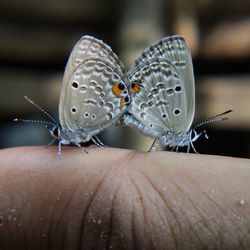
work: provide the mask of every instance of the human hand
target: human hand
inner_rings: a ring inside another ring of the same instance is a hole
[[[244,159],[215,156],[164,152],[145,153],[119,149],[91,147],[87,149],[89,154],[82,153],[78,148],[63,147],[61,159],[57,159],[57,149],[53,147],[21,147],[1,150],[0,187],[0,249],[106,249],[250,249],[250,160]]]

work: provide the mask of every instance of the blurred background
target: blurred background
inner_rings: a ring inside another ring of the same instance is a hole
[[[14,123],[13,118],[37,119],[42,120],[47,118],[26,101],[22,96],[27,95],[47,111],[58,119],[58,104],[63,73],[69,55],[72,48],[82,35],[87,34],[94,36],[109,44],[118,55],[128,69],[135,58],[149,45],[167,35],[180,34],[185,37],[192,52],[196,84],[196,111],[194,123],[229,109],[235,110],[229,116],[229,120],[212,124],[206,128],[209,135],[209,140],[202,138],[195,145],[197,150],[201,153],[233,156],[240,157],[250,157],[250,0],[244,0],[189,0],[129,0],[125,1],[109,0],[53,0],[49,1],[39,0],[0,0],[0,7],[0,123],[0,148],[27,145],[46,145],[52,140],[43,125],[34,124]],[[153,141],[128,128],[115,127],[105,130],[100,136],[107,145],[111,146],[141,150],[147,150]]]

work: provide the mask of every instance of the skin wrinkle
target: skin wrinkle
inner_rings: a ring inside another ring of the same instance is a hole
[[[227,215],[226,211],[223,210],[220,205],[201,189],[201,187],[197,185],[197,184],[191,176],[185,173],[181,170],[180,170],[183,175],[188,178],[192,181],[192,183],[201,194],[217,208],[221,213],[221,214],[225,215],[227,220],[230,221],[230,226],[235,228],[235,230],[234,230],[236,235],[238,239],[239,241],[240,239],[240,233],[239,228],[236,227],[238,226],[234,224],[230,217],[230,216]],[[223,244],[222,243],[222,239],[218,240]],[[239,232],[239,234],[238,234],[235,232]],[[221,244],[221,248],[222,246]],[[232,209],[233,211],[233,208]]]
[[[248,250],[249,248],[244,245],[246,244],[242,241],[247,238],[248,235],[249,237],[250,232],[248,229],[247,231],[242,237],[240,240],[238,248],[239,249],[245,250],[244,249]]]
[[[68,213],[67,214],[67,210],[69,210],[70,206],[72,206],[74,198],[74,195],[77,191],[79,187],[79,185],[81,182],[74,184],[72,191],[71,189],[72,195],[69,196],[69,199],[67,199],[66,205],[61,214],[61,218],[65,218]],[[59,228],[59,225],[64,223],[63,220],[59,220],[58,222],[58,226],[56,227],[55,225],[55,228]],[[64,230],[66,234],[67,229],[68,230],[66,226]],[[57,210],[54,211],[57,212]],[[52,230],[52,227],[51,228]]]
[[[205,218],[196,206],[194,205],[195,203],[180,187],[177,183],[174,182],[173,178],[169,178],[169,180],[178,190],[189,202],[191,208],[192,206],[193,208],[198,215],[199,215],[201,219],[198,221],[202,221],[203,227],[205,229],[210,233],[212,234],[212,232],[209,228]],[[198,232],[193,231],[194,233],[195,238],[199,240],[202,246],[203,243],[202,240],[197,233]],[[214,234],[213,236],[214,240],[216,238]],[[188,218],[188,215],[185,217]]]
[[[134,156],[136,154],[133,152],[134,151],[130,152],[123,157],[122,158],[118,158],[116,161],[112,162],[112,167],[110,167],[108,171],[104,174],[103,178],[100,180],[98,185],[94,192],[85,212],[82,220],[80,221],[83,221],[82,226],[81,233],[82,231],[81,235],[83,235],[85,230],[84,228],[86,227],[85,224],[87,223],[86,220],[88,212],[89,211],[91,207],[93,202],[97,196],[98,192],[103,184],[112,176],[114,176],[118,173],[115,172],[120,172],[125,170],[128,168],[129,164],[126,163],[125,158],[128,162],[131,157],[128,156],[130,155]],[[84,241],[83,237],[81,241],[82,242],[79,249],[82,249],[83,245],[83,239]],[[122,182],[121,181],[118,185],[118,186],[121,185]],[[108,174],[113,173],[110,175]],[[123,167],[125,166],[126,168]]]
[[[134,216],[134,212],[135,208],[134,203],[132,205],[131,220],[131,224],[132,238],[132,242],[134,242],[134,249],[138,249],[136,242],[137,242],[136,237],[135,224],[134,220],[135,220]]]
[[[143,199],[141,198],[142,196],[140,191],[139,190],[139,189],[132,176],[130,176],[130,180],[135,189],[136,192],[140,198],[139,199],[140,204],[141,206],[143,217],[143,225],[144,223],[147,227],[147,224],[149,224],[146,216],[145,207],[143,203]],[[136,238],[136,234],[134,232],[133,237],[135,244],[135,249],[137,249],[136,242],[137,242]],[[133,217],[133,221],[132,221],[134,224],[134,211],[136,210],[134,210],[132,212]],[[152,246],[152,241],[150,238],[150,242]],[[133,228],[135,228],[135,226],[133,223]],[[134,202],[133,204],[133,209],[134,209]]]
[[[117,193],[121,184],[121,182],[117,187],[114,193],[111,205],[110,216],[110,222],[108,232],[108,236],[107,240],[106,249],[110,249],[108,248],[112,247],[111,242],[113,228],[114,206],[116,198]]]
[[[150,179],[150,178],[145,175],[146,174],[141,171],[139,171],[144,178],[151,187],[158,195],[160,199],[161,199],[167,210],[172,214],[172,218],[174,218],[178,225],[179,230],[181,231],[180,222],[178,220],[176,215],[172,209],[167,203],[164,198],[161,194],[160,192],[153,183]],[[167,217],[166,217],[168,225],[169,228],[171,233],[175,249],[178,249],[178,245],[179,245],[174,231],[175,231],[173,227],[169,221]]]
[[[172,178],[168,178],[169,183],[171,183],[174,187],[180,191],[180,194],[181,192],[186,199],[187,197],[186,195],[185,192],[182,191],[177,183],[173,182]],[[197,240],[198,238],[200,242],[202,242],[199,236],[198,234],[197,236],[197,232],[194,232],[195,237]],[[181,230],[182,227],[180,222],[178,219],[177,222],[179,226],[180,230]],[[186,217],[186,221],[190,221],[188,216],[184,216]],[[186,211],[183,211],[182,215],[183,217],[185,213],[184,212]],[[190,204],[194,204],[190,201],[189,199]],[[204,221],[204,218],[201,220],[199,221]],[[169,177],[168,175],[165,177]],[[175,216],[176,218],[179,216]]]
[[[214,240],[216,238],[215,236],[217,235],[212,234],[212,231],[213,230],[209,230],[209,227],[204,216],[202,214],[195,206],[192,205],[195,204],[192,200],[180,187],[177,183],[176,184],[172,178],[171,180],[168,180],[173,184],[174,184],[177,189],[185,196],[183,197],[186,197],[192,206],[199,215],[202,218],[198,221],[200,222],[204,222],[202,224],[213,236]],[[201,193],[199,187],[198,189],[198,186],[196,190],[200,193]],[[218,225],[219,228],[221,226],[215,221],[214,221],[216,225]],[[194,185],[193,179],[192,181],[191,179],[192,185]],[[189,176],[184,176],[187,177],[189,178]],[[196,233],[195,231],[192,232]],[[223,230],[223,228],[220,229]],[[200,237],[199,239],[201,240]],[[195,224],[196,226],[196,223]]]
[[[99,189],[104,182],[106,178],[106,177],[111,170],[113,168],[109,169],[108,169],[97,185],[94,191],[93,192],[91,199],[90,199],[87,208],[86,206],[86,210],[83,214],[82,218],[79,220],[83,223],[82,224],[80,231],[79,249],[83,249],[84,243],[84,239],[83,237],[85,229],[87,223],[86,219],[92,204],[97,194]]]

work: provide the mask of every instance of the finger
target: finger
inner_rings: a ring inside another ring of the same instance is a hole
[[[198,248],[207,247],[223,249],[237,249],[236,246],[249,247],[248,231],[250,224],[249,195],[250,177],[249,160],[213,156],[169,153],[165,152],[141,153],[132,151],[107,148],[88,148],[89,154],[83,154],[76,148],[63,148],[61,160],[57,159],[56,148],[29,147],[1,150],[0,155],[1,162],[0,175],[0,207],[1,217],[0,238],[3,249],[15,249],[18,243],[19,249],[47,249],[51,248],[60,249],[66,248],[75,249],[101,249],[111,247],[115,249],[151,249],[184,248],[191,246]]]

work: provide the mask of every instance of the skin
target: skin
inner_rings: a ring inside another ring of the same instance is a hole
[[[246,159],[204,155],[167,152],[159,152],[147,153],[121,149],[89,147],[88,154],[76,148],[66,147],[62,148],[61,160],[57,158],[57,147],[21,147],[0,150],[0,249],[144,249],[250,249],[250,161]]]

